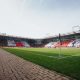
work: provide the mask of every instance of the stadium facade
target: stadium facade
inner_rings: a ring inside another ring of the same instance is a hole
[[[0,34],[0,46],[3,47],[46,47],[51,48],[52,46],[52,48],[61,46],[60,45],[60,43],[62,47],[80,47],[80,32],[74,32],[72,33],[71,33],[60,35],[60,39],[59,40],[59,36],[47,37],[48,38],[38,39],[27,38],[21,37],[11,36],[4,34]],[[61,43],[60,41],[61,38]]]

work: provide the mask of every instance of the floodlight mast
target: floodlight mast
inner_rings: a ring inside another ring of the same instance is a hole
[[[78,31],[80,32],[80,25],[76,25],[78,26],[73,26],[72,29],[73,32],[75,32],[75,28],[78,28],[79,30]]]
[[[77,26],[73,26],[72,29],[73,32],[76,32],[80,33],[80,26],[78,24]],[[75,28],[78,28],[77,32],[75,29]],[[74,35],[75,39],[77,39],[76,34],[75,37]]]

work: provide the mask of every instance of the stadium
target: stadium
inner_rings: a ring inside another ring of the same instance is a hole
[[[80,27],[79,25],[75,26],[73,25],[80,24],[80,1],[78,0],[33,0],[1,0],[0,3],[0,80],[80,80]]]
[[[80,66],[79,68],[80,64],[80,61],[79,63],[80,57],[79,59],[80,53],[80,33],[78,30],[77,32],[69,33],[64,35],[60,35],[60,34],[56,36],[44,38],[42,39],[34,39],[21,37],[11,36],[4,34],[6,35],[2,34],[0,36],[0,47],[5,50],[22,58],[29,61],[44,67],[45,68],[49,69],[53,71],[54,70],[59,73],[72,77],[74,79],[69,78],[72,80],[75,79],[79,80],[80,78],[79,73],[80,75],[80,70],[79,72]],[[63,80],[67,80],[65,79],[60,79]],[[58,79],[53,79],[56,80]]]
[[[5,34],[6,35],[2,34],[0,36],[0,46],[5,47],[39,47],[54,48],[59,47],[61,43],[61,47],[73,47],[80,48],[80,32],[78,31],[76,32],[74,32],[66,34],[61,35],[57,36],[59,35],[52,37],[50,37],[42,39],[33,39],[21,37],[9,36]]]

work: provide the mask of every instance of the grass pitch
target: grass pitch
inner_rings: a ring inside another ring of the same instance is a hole
[[[39,65],[49,69],[52,70],[53,70],[60,73],[67,75],[78,80],[80,80],[80,48],[63,48],[62,47],[61,52],[60,54],[60,49],[58,48],[52,49],[48,48],[50,49],[46,48],[3,48],[6,50],[9,52],[10,52],[18,56],[24,58],[22,59],[28,60]]]

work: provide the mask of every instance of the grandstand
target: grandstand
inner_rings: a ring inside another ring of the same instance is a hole
[[[5,47],[3,46],[8,47],[40,47],[55,48],[60,46],[63,47],[80,47],[80,32],[72,32],[74,33],[70,33],[63,35],[61,35],[61,41],[60,43],[59,36],[55,36],[42,39],[36,39],[26,38],[13,36],[5,35],[1,34],[0,37],[0,46],[1,46]]]
[[[79,33],[75,32],[77,33],[64,34],[66,35],[61,35],[61,41],[60,41],[58,36],[53,38],[48,38],[48,43],[44,46],[50,48],[61,47],[59,46],[64,47],[80,47],[80,33],[78,32]]]
[[[64,75],[67,75],[64,77],[69,79],[66,79],[69,80],[80,80],[80,75],[79,77],[80,71],[80,53],[79,55],[80,51],[80,32],[77,32],[73,33],[69,33],[64,35],[62,34],[55,36],[39,39],[37,39],[27,38],[14,36],[6,35],[1,34],[0,37],[0,47],[4,47],[0,50],[1,51],[3,51],[1,52],[0,52],[0,56],[1,54],[2,56],[3,54],[4,60],[1,56],[1,60],[3,60],[4,64],[6,60],[8,64],[8,62],[10,57],[12,59],[10,60],[15,62],[10,63],[12,64],[11,65],[16,62],[15,59],[12,58],[11,57],[10,55],[9,59],[8,57],[4,56],[4,55],[8,55],[9,56],[10,53],[22,58],[31,62],[39,65],[45,67],[43,68],[49,69],[53,71],[55,71]],[[17,72],[20,68],[22,62],[22,65],[23,66],[24,61],[23,63],[22,61],[18,66],[19,68],[18,67]],[[25,69],[24,72],[27,70],[30,70],[30,68],[27,69]],[[70,79],[67,77],[66,76],[70,76]],[[66,80],[65,78],[60,80]],[[36,70],[33,70],[34,72],[35,73]],[[30,73],[30,75],[32,76],[31,74],[33,74],[33,73]],[[20,76],[24,74],[22,72],[22,74]],[[31,72],[29,71],[26,73]],[[50,76],[49,74],[51,73],[49,73],[48,76]],[[54,80],[54,79],[50,79],[51,80]],[[8,52],[4,53],[6,51]],[[15,66],[14,64],[13,68]],[[49,79],[47,78],[47,80],[49,80]],[[17,77],[19,78],[18,75]],[[32,80],[34,79],[29,79]],[[28,66],[30,67],[30,65]],[[33,65],[32,68],[33,69]],[[54,78],[53,76],[52,78]],[[2,80],[4,80],[3,78]],[[55,80],[56,80],[57,80],[56,78]],[[17,66],[17,63],[16,64]],[[2,71],[2,68],[1,69]],[[22,68],[21,69],[23,70]]]

